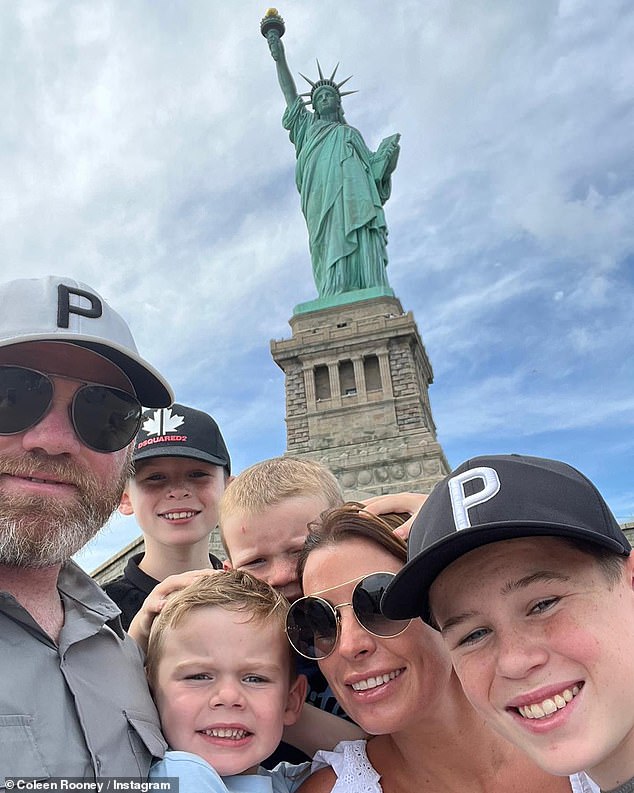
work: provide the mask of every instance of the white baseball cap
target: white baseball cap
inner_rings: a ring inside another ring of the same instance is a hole
[[[148,407],[166,407],[174,401],[172,388],[159,372],[140,356],[127,323],[93,288],[72,278],[53,276],[39,278],[14,280],[0,284],[0,348],[32,341],[57,341],[74,344],[98,353],[119,367],[129,378],[141,403]]]

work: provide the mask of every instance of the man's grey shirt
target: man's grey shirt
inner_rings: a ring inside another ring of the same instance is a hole
[[[148,690],[140,649],[121,627],[118,609],[95,582],[74,563],[69,561],[61,570],[57,585],[65,612],[64,623],[57,644],[45,633],[22,606],[8,592],[0,592],[0,790],[4,790],[4,777],[29,776],[44,779],[57,776],[95,778],[109,776],[146,777],[152,757],[163,755],[166,746],[160,731],[158,716]]]

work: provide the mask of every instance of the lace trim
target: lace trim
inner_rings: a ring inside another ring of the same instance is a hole
[[[337,776],[337,781],[331,793],[382,793],[382,789],[379,783],[380,776],[371,764],[367,756],[365,740],[341,742],[333,752],[320,751],[315,756],[313,763],[313,770],[327,765],[332,767]]]
[[[316,753],[312,766],[312,772],[329,765],[337,775],[337,781],[332,789],[331,793],[382,793],[380,782],[380,776],[368,760],[365,740],[339,742],[334,751],[320,751]],[[575,793],[600,793],[598,786],[583,772],[570,777],[571,790]],[[626,787],[632,780],[626,786],[610,793],[634,793],[634,788]]]

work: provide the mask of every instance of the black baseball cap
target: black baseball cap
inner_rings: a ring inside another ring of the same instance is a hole
[[[231,470],[230,457],[220,430],[215,420],[208,413],[180,404],[174,403],[168,408],[147,411],[143,414],[141,428],[136,438],[133,456],[133,462],[155,457],[177,456],[200,460],[225,467],[229,475]]]
[[[443,570],[463,555],[483,545],[509,539],[536,536],[549,536],[581,539],[627,557],[631,550],[630,543],[594,484],[575,468],[555,460],[517,455],[478,456],[462,464],[434,488],[413,523],[408,542],[408,562],[393,580],[383,596],[381,607],[386,616],[393,619],[420,617],[430,623],[428,596],[431,585]]]

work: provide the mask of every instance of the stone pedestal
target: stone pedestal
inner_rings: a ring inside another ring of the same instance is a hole
[[[272,357],[286,375],[287,454],[310,458],[326,464],[337,478],[348,496],[360,492],[376,495],[406,490],[428,493],[435,483],[450,471],[437,437],[428,396],[428,387],[433,381],[432,369],[411,311],[405,314],[397,297],[380,296],[351,303],[297,313],[291,319],[292,338],[271,342]]]

